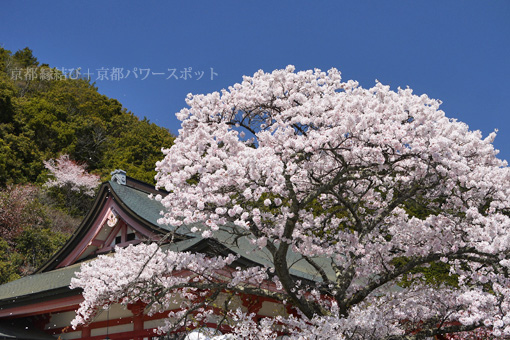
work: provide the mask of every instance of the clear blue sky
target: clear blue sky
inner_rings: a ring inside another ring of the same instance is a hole
[[[29,46],[40,61],[54,67],[88,69],[94,81],[99,75],[98,69],[122,68],[125,79],[95,81],[100,92],[116,99],[138,116],[147,118],[177,134],[180,126],[174,114],[185,106],[184,99],[187,93],[205,93],[219,90],[240,81],[243,75],[251,75],[259,69],[267,71],[293,64],[299,70],[313,68],[328,69],[334,66],[342,71],[344,80],[356,79],[365,87],[371,87],[376,79],[394,88],[410,86],[418,94],[425,93],[444,102],[442,108],[447,115],[468,123],[471,129],[482,131],[485,136],[498,127],[499,133],[495,143],[504,159],[510,160],[510,0],[474,1],[420,1],[367,1],[185,1],[177,3],[166,1],[21,1],[3,0],[0,12],[0,46],[13,51]],[[190,66],[192,79],[168,79],[173,69],[178,77]],[[211,67],[214,73],[211,81]]]

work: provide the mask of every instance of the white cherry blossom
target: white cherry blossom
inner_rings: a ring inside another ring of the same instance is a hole
[[[45,166],[50,172],[51,179],[48,180],[45,184],[46,187],[62,187],[69,186],[72,191],[82,192],[84,194],[90,196],[94,196],[94,190],[99,186],[100,182],[99,176],[87,172],[84,165],[82,165],[70,159],[68,155],[62,155],[56,159],[52,159],[43,162]]]
[[[273,299],[293,308],[295,312],[255,322],[250,314],[235,308],[225,308],[225,320],[236,339],[272,339],[284,335],[291,339],[347,339],[421,339],[447,333],[468,332],[483,327],[483,332],[510,336],[510,284],[508,273],[510,265],[510,173],[506,162],[499,159],[492,144],[495,132],[484,139],[479,131],[471,131],[466,124],[447,117],[439,108],[440,102],[425,95],[414,95],[410,88],[393,91],[379,82],[371,89],[361,88],[356,81],[341,82],[340,72],[335,69],[297,72],[290,66],[270,73],[260,71],[228,89],[206,95],[188,95],[186,107],[176,115],[183,122],[174,146],[164,151],[166,157],[157,164],[157,185],[170,193],[160,201],[166,209],[159,223],[177,226],[193,224],[198,234],[213,238],[219,230],[249,241],[254,252],[261,251],[269,255],[271,265],[245,269],[234,264],[236,259],[160,251],[154,245],[131,247],[83,266],[82,272],[73,285],[84,288],[85,301],[74,324],[87,322],[96,309],[106,303],[143,301],[149,304],[148,313],[166,309],[174,302],[182,309],[179,315],[174,314],[162,331],[171,330],[190,313],[208,319],[208,306],[199,297],[201,293],[211,301],[228,289],[237,294],[250,294]],[[445,280],[431,283],[424,274],[427,268],[442,268]],[[295,262],[306,263],[315,280],[293,271]],[[183,270],[194,275],[181,276]]]

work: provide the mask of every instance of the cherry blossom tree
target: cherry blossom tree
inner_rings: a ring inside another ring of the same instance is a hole
[[[0,238],[5,240],[9,245],[13,246],[18,236],[22,233],[24,229],[30,226],[41,226],[44,222],[43,213],[37,205],[36,201],[39,191],[37,187],[33,185],[10,185],[5,188],[0,189]]]
[[[89,196],[93,196],[95,192],[94,191],[100,184],[99,176],[93,174],[89,174],[86,170],[85,165],[76,162],[70,159],[68,155],[62,155],[56,159],[52,159],[43,162],[45,166],[50,172],[51,179],[48,180],[45,184],[46,187],[58,187],[60,188],[67,187],[72,191],[82,193]]]
[[[44,162],[45,167],[49,170],[49,177],[44,186],[47,188],[48,197],[53,200],[53,205],[62,209],[68,214],[74,217],[84,216],[92,206],[95,189],[99,186],[100,182],[99,176],[93,174],[89,174],[86,170],[86,165],[78,163],[70,159],[68,155],[62,155],[58,158],[49,160]]]
[[[211,322],[227,324],[235,339],[273,339],[282,334],[291,339],[417,339],[489,328],[493,337],[510,335],[510,215],[510,174],[506,162],[499,159],[492,144],[495,132],[484,139],[479,131],[471,131],[466,124],[446,117],[437,100],[413,94],[410,88],[394,91],[380,83],[367,90],[354,81],[342,82],[339,70],[296,72],[291,66],[271,73],[260,72],[225,90],[206,95],[188,95],[186,107],[176,115],[183,122],[177,140],[157,165],[157,185],[170,193],[158,198],[166,209],[160,223],[176,226],[176,234],[187,229],[206,238],[215,238],[218,233],[231,233],[233,240],[248,239],[253,247],[245,251],[267,253],[271,264],[251,267],[236,265],[237,256],[219,257],[164,251],[154,244],[118,249],[116,254],[84,265],[73,286],[84,288],[84,299],[73,325],[89,322],[98,308],[113,302],[146,302],[148,313],[174,309],[161,332]],[[224,294],[247,294],[273,299],[289,307],[292,312],[256,321],[248,311],[236,307]],[[440,267],[448,279],[431,284],[424,274],[429,267]],[[305,262],[316,277],[308,280],[292,270],[296,261]]]

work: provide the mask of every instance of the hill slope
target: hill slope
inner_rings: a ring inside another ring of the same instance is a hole
[[[77,226],[93,199],[65,189],[43,187],[49,176],[43,162],[66,154],[79,165],[85,165],[89,172],[99,175],[103,181],[109,179],[110,172],[116,169],[124,169],[131,177],[154,184],[155,162],[163,158],[161,147],[171,147],[174,138],[167,129],[158,126],[145,119],[140,120],[132,113],[128,111],[116,100],[100,94],[95,86],[85,79],[74,79],[45,64],[40,64],[28,47],[15,53],[0,47],[0,283],[10,281],[32,272],[49,258],[65,241]],[[78,196],[70,200],[70,195]]]
[[[79,162],[86,163],[90,172],[98,174],[104,179],[116,168],[123,168],[130,176],[153,184],[155,162],[163,157],[161,147],[170,147],[174,138],[167,129],[158,126],[145,119],[141,120],[122,107],[119,102],[98,93],[97,88],[86,79],[71,79],[57,70],[40,64],[27,47],[13,54],[7,50],[0,48],[0,187],[10,183],[43,182],[45,172],[42,160],[56,157],[60,154],[69,154],[70,158]]]

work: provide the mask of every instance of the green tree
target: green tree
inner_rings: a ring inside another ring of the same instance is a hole
[[[112,140],[111,147],[105,152],[105,164],[104,169],[120,168],[126,171],[130,176],[149,183],[154,183],[155,169],[155,163],[161,159],[162,155],[161,147],[169,147],[173,144],[174,138],[167,130],[152,123],[146,118],[140,121],[132,113],[116,116],[112,123]],[[106,176],[109,174],[103,171],[102,176]]]
[[[35,66],[39,65],[39,63],[37,59],[33,54],[32,50],[27,47],[23,49],[18,51],[13,55],[14,59],[18,62],[20,66],[25,67]]]
[[[69,235],[61,232],[56,232],[47,227],[35,227],[31,226],[24,229],[22,233],[17,237],[15,249],[20,255],[23,260],[21,270],[22,274],[27,274],[32,273],[48,260],[65,242]]]
[[[23,264],[23,257],[18,253],[11,248],[5,240],[0,238],[0,284],[1,284],[18,279],[21,275],[21,267]]]
[[[0,283],[7,282],[31,273],[50,258],[52,254],[62,246],[77,225],[79,221],[58,211],[55,207],[43,204],[43,202],[50,202],[40,187],[33,185],[19,185],[10,185],[0,191]]]

